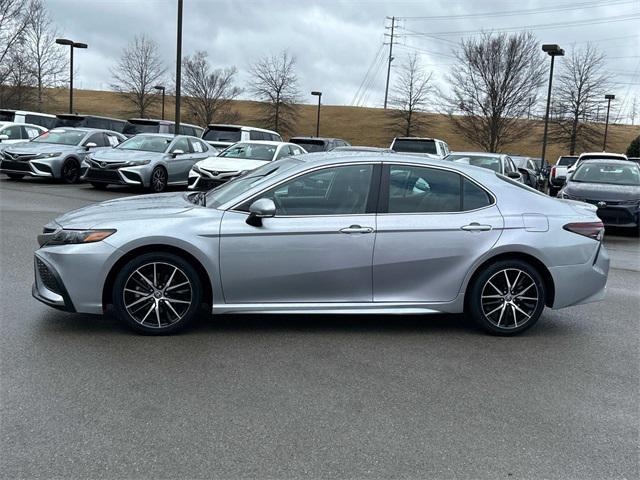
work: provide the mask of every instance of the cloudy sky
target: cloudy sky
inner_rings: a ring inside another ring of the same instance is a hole
[[[614,77],[618,108],[628,112],[633,96],[637,96],[640,111],[640,0],[521,0],[417,0],[413,1],[317,0],[184,0],[183,54],[205,49],[215,67],[237,66],[239,73],[238,83],[242,86],[246,83],[248,66],[259,57],[286,49],[296,56],[301,90],[305,93],[314,89],[323,90],[323,104],[382,106],[388,51],[388,17],[399,16],[393,65],[399,65],[408,54],[417,52],[425,68],[434,73],[434,79],[442,85],[447,71],[453,67],[452,51],[461,39],[476,35],[482,30],[515,32],[527,29],[533,31],[542,43],[558,43],[568,52],[592,41],[607,57],[607,65]],[[46,0],[47,4],[60,31],[66,37],[89,44],[89,49],[76,53],[77,74],[76,81],[79,88],[109,89],[111,68],[124,46],[137,34],[145,33],[157,42],[170,72],[174,72],[177,0]]]

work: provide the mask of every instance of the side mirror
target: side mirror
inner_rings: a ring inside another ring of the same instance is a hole
[[[97,147],[97,144],[93,142],[90,142],[84,145],[84,146],[86,150],[89,150],[91,148]]]
[[[3,140],[8,140],[9,138],[9,136],[5,134],[0,134],[0,142],[5,141]]]
[[[521,175],[519,172],[508,172],[507,175],[509,178],[516,179],[520,179]]]
[[[180,149],[176,149],[171,152],[171,156],[174,158],[179,155],[185,153],[184,151]]]
[[[276,213],[276,206],[272,199],[266,198],[261,198],[252,203],[249,209],[249,216],[246,221],[247,224],[257,227],[262,226],[262,219],[267,218],[274,217]]]

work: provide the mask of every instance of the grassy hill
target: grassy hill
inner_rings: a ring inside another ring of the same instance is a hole
[[[383,109],[324,105],[321,111],[320,134],[325,136],[342,138],[356,145],[388,146],[395,134],[389,127],[390,120]],[[106,91],[76,90],[74,94],[74,108],[77,112],[123,118],[133,117],[130,107],[118,93]],[[446,140],[452,150],[477,150],[478,148],[456,133],[447,117],[443,115],[433,114],[423,114],[427,120],[427,127],[419,134]],[[522,120],[531,124],[530,135],[525,139],[506,148],[509,152],[540,157],[543,122],[531,120]],[[640,134],[640,127],[628,125],[610,125],[609,130],[608,151],[624,152],[633,138]],[[294,135],[315,135],[316,115],[316,105],[300,105],[300,118]],[[58,113],[66,111],[68,99],[68,90],[64,89],[51,90],[50,101],[45,110],[51,113]],[[239,123],[255,125],[256,102],[246,101],[236,101],[233,108],[240,113]],[[565,148],[551,143],[547,149],[547,158],[553,162],[560,155],[566,153]],[[166,118],[171,120],[175,109],[173,97],[167,97],[165,106]],[[183,122],[193,121],[183,104]],[[160,115],[160,108],[158,104],[157,119]]]

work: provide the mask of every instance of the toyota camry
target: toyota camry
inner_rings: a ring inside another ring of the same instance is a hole
[[[534,325],[546,306],[555,309],[603,299],[610,261],[602,243],[603,227],[594,206],[580,202],[550,198],[507,177],[487,169],[447,161],[381,153],[339,152],[301,155],[272,162],[208,192],[170,193],[112,200],[67,213],[44,227],[35,256],[34,297],[49,305],[71,312],[99,314],[111,306],[117,317],[140,333],[157,334],[176,332],[194,319],[204,303],[214,313],[269,313],[416,314],[465,312],[491,334],[518,334]]]

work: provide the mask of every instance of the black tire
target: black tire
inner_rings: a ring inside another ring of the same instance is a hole
[[[555,187],[550,186],[549,189],[549,196],[554,197],[556,197],[559,191],[559,189]]]
[[[150,179],[150,191],[154,193],[159,193],[163,192],[166,188],[168,179],[167,178],[167,173],[164,167],[159,166],[155,168],[152,172]]]
[[[160,335],[173,334],[186,327],[199,313],[202,301],[202,287],[200,279],[194,267],[181,257],[170,253],[159,252],[145,254],[131,260],[119,271],[115,279],[112,292],[114,312],[120,320],[139,333],[150,335]],[[154,268],[156,268],[154,288],[140,276],[154,280]]]
[[[538,270],[525,261],[515,259],[499,261],[487,267],[475,279],[467,291],[467,311],[478,325],[490,334],[507,336],[518,334],[532,327],[539,320],[545,305],[546,291],[544,281]],[[535,297],[536,300],[527,300]],[[505,271],[507,275],[505,280]]]
[[[23,178],[24,176],[24,174],[8,173],[5,174],[11,179],[14,180],[18,180]]]
[[[94,182],[90,182],[92,186],[93,187],[99,190],[106,190],[108,186],[108,184],[104,183]]]
[[[79,182],[80,178],[80,165],[78,161],[72,158],[66,160],[63,164],[61,171],[61,179],[63,183],[68,184],[74,184]]]

